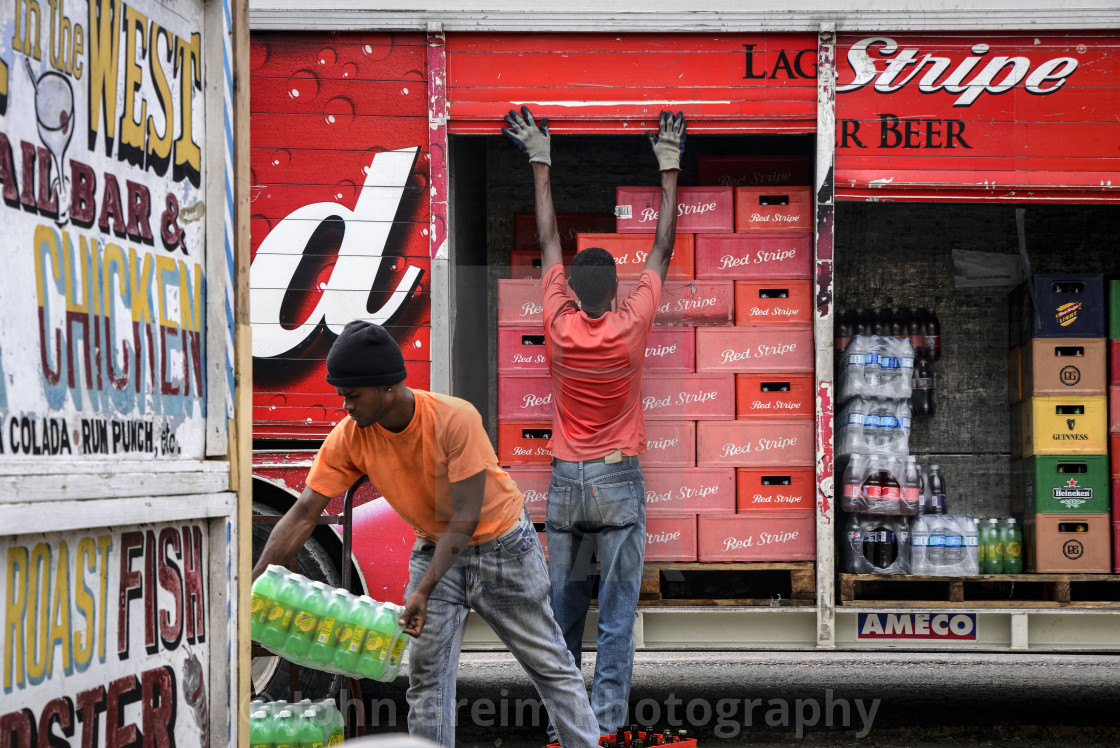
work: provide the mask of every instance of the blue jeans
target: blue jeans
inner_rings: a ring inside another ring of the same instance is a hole
[[[411,643],[409,655],[408,726],[411,735],[423,737],[449,748],[454,747],[456,716],[456,675],[468,611],[474,609],[493,629],[531,677],[551,719],[559,728],[559,739],[564,748],[596,748],[599,736],[581,673],[569,655],[548,603],[548,576],[540,543],[527,514],[523,514],[515,529],[495,540],[466,548],[435,587],[427,602],[427,618],[421,635]],[[410,557],[410,579],[405,598],[414,591],[432,559],[434,544],[418,539]]]
[[[601,734],[611,733],[626,724],[635,646],[633,628],[643,569],[646,519],[644,478],[637,457],[625,457],[619,464],[555,461],[549,490],[546,523],[552,608],[576,665],[580,666],[582,636],[596,576],[594,557],[597,553],[599,568],[597,650],[591,702]]]

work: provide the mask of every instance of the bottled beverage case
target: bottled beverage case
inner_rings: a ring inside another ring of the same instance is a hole
[[[253,583],[251,609],[253,638],[274,653],[300,665],[329,672],[384,681],[396,679],[410,638],[398,622],[403,608],[394,604],[378,602],[364,595],[357,597],[345,590],[331,588],[321,582],[314,582],[281,566],[272,565]],[[282,727],[277,720],[268,728],[273,734],[288,729],[298,720],[291,714]]]
[[[971,576],[979,574],[979,526],[974,517],[967,515],[925,514],[915,518],[911,536],[912,540],[910,566],[912,574],[926,576]]]
[[[314,701],[307,699],[292,705],[285,701],[267,702],[256,700],[250,704],[250,748],[317,748],[342,744],[344,738],[345,722],[333,698]]]

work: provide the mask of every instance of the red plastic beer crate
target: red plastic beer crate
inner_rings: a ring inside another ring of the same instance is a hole
[[[813,205],[810,186],[800,187],[735,187],[735,232],[740,233],[753,232],[757,233],[808,232],[812,231]]]
[[[538,532],[537,534],[542,550],[546,562],[548,558],[547,537],[547,532]]]
[[[653,233],[630,234],[602,233],[598,234],[581,234],[576,238],[579,251],[592,247],[598,247],[605,250],[615,258],[617,278],[622,279],[637,279],[641,276],[655,237]],[[677,233],[673,253],[665,278],[675,280],[691,280],[694,276],[694,238],[692,234]]]
[[[766,280],[762,281],[735,281],[735,325],[740,326],[771,327],[775,326],[796,327],[811,327],[813,320],[812,293],[812,282],[807,280],[799,281]]]
[[[815,459],[814,423],[812,419],[753,419],[725,422],[697,421],[697,465],[703,467],[812,467]]]
[[[680,187],[677,192],[678,202],[678,215],[676,229],[679,233],[713,233],[730,232],[734,231],[733,206],[734,197],[731,187]],[[621,233],[648,233],[652,236],[656,230],[661,194],[661,187],[617,187],[616,192],[616,232]]]
[[[1111,514],[1113,519],[1120,522],[1120,478],[1113,478],[1111,482]]]
[[[645,561],[697,561],[697,515],[688,515],[647,517],[646,532]]]
[[[697,748],[697,741],[694,739],[685,739],[673,744],[673,748]],[[642,739],[645,745],[654,745],[649,741],[656,739],[654,732],[638,731],[638,734]],[[611,733],[606,735],[602,735],[598,743],[601,747],[607,741],[614,743],[618,733]],[[628,744],[632,743],[634,735],[628,730],[624,732],[626,743]],[[545,748],[560,748],[560,743],[550,743]]]
[[[1109,339],[1109,384],[1116,385],[1120,384],[1120,339]]]
[[[814,378],[812,374],[736,374],[736,419],[758,418],[813,418],[815,414]]]
[[[544,522],[546,517],[547,500],[552,471],[551,467],[510,467],[507,472],[524,495],[525,505],[533,522]]]
[[[499,327],[497,334],[497,373],[502,374],[539,374],[548,372],[545,356],[545,345],[543,327],[539,326]]]
[[[500,466],[551,465],[552,455],[547,446],[551,436],[552,420],[526,421],[499,421],[497,440],[498,445],[497,454]]]
[[[813,468],[792,468],[775,467],[771,468],[740,468],[736,470],[736,507],[738,513],[767,512],[814,512],[815,474]]]
[[[668,421],[646,420],[646,429],[647,453],[640,458],[643,467],[691,467],[696,465],[696,450],[695,421],[687,420],[672,420]]]
[[[1109,428],[1110,434],[1120,433],[1120,385],[1113,385],[1109,387]]]
[[[500,420],[549,420],[553,417],[552,384],[551,377],[546,373],[523,375],[502,374],[498,375],[497,412]]]
[[[794,513],[758,512],[727,517],[698,517],[698,559],[704,562],[815,561],[815,516],[813,512]]]
[[[734,378],[727,374],[648,374],[643,376],[642,399],[644,417],[648,421],[666,419],[689,419],[730,420],[734,418],[735,407]]]
[[[541,257],[539,249],[515,249],[510,251],[509,262],[510,270],[509,279],[540,279],[542,276]],[[566,271],[570,266],[575,254],[574,250],[570,252],[563,252],[562,261]]]
[[[647,517],[680,515],[685,513],[698,514],[735,514],[735,475],[733,469],[719,468],[643,468],[646,496]]]
[[[697,328],[696,339],[696,372],[724,372],[749,373],[812,372],[814,363],[813,332],[811,328],[748,328],[744,327],[722,328]]]
[[[813,254],[812,233],[774,233],[770,234],[698,234],[695,241],[695,273],[698,280],[711,278],[741,280],[786,279],[811,280],[813,276]]]
[[[614,231],[615,219],[613,213],[597,212],[556,212],[556,218],[562,251],[573,255],[576,251],[576,236],[581,233],[601,233]],[[538,259],[540,249],[535,212],[514,212],[513,250],[531,250],[537,253]]]
[[[654,327],[649,336],[645,352],[644,369],[649,372],[661,372],[692,373],[695,369],[695,329],[690,327]]]
[[[498,303],[497,320],[499,326],[541,327],[543,323],[543,296],[540,280],[524,280],[498,279],[497,284],[497,293]]]
[[[1120,478],[1120,434],[1110,434],[1109,445],[1111,472],[1113,478]]]
[[[727,187],[762,186],[790,186],[812,184],[814,180],[811,157],[801,155],[795,156],[787,155],[702,156],[697,159],[698,183],[704,185],[715,185]]]
[[[734,287],[731,281],[710,281],[666,281],[663,286],[655,319],[655,325],[664,326],[731,326],[733,321]],[[621,302],[637,287],[635,281],[620,281],[618,297]]]

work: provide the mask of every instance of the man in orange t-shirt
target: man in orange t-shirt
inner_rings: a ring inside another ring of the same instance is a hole
[[[551,449],[554,459],[546,513],[552,609],[577,666],[581,661],[581,642],[595,577],[591,556],[597,554],[599,564],[597,656],[590,700],[602,734],[614,732],[626,724],[635,645],[632,631],[643,570],[645,535],[645,485],[638,456],[647,450],[640,391],[645,353],[674,244],[677,213],[677,181],[686,128],[684,115],[661,111],[658,133],[647,132],[660,167],[661,197],[655,238],[635,290],[616,306],[618,284],[614,258],[603,248],[588,248],[576,254],[566,283],[550,183],[551,158],[547,119],[538,127],[526,106],[520,114],[510,111],[505,132],[528,154],[534,177],[536,216],[542,256],[543,314],[546,362],[552,377],[554,413]]]
[[[406,373],[400,348],[380,325],[352,320],[334,343],[327,357],[327,382],[335,386],[350,417],[337,424],[318,451],[301,497],[275,527],[253,571],[254,580],[272,563],[283,563],[306,542],[331,497],[340,494],[364,474],[418,536],[409,561],[410,576],[400,623],[415,640],[409,653],[408,732],[446,746],[454,746],[456,711],[456,673],[467,614],[472,608],[491,626],[531,676],[565,748],[593,748],[600,737],[583,681],[548,607],[549,579],[540,542],[524,508],[524,498],[508,474],[500,468],[478,411],[468,401],[403,386]]]

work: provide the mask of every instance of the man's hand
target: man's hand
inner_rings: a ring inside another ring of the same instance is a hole
[[[404,632],[413,637],[419,637],[423,629],[426,620],[427,604],[427,595],[419,591],[411,594],[405,602],[404,611],[397,622],[404,627]]]
[[[663,110],[660,114],[659,129],[658,133],[647,132],[661,171],[680,170],[680,158],[684,148],[686,129],[686,122],[682,111],[674,115],[668,111]]]
[[[530,163],[542,163],[551,166],[550,149],[550,138],[547,127],[547,118],[543,118],[538,126],[527,106],[522,106],[520,116],[512,109],[504,119],[510,127],[501,129],[525,153],[529,156]]]

